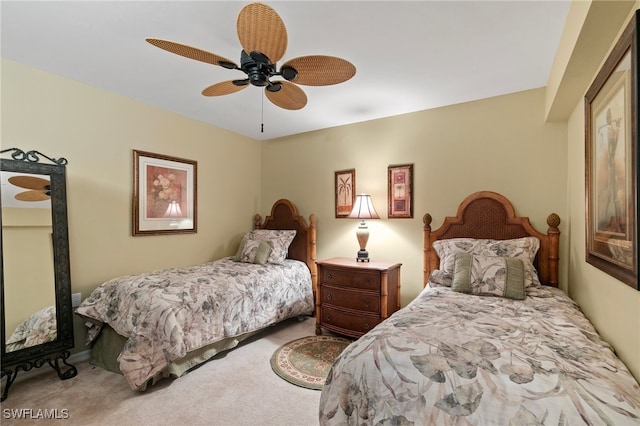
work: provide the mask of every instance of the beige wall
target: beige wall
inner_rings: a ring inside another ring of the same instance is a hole
[[[569,295],[578,303],[605,340],[612,344],[619,356],[630,369],[636,378],[640,380],[640,292],[615,279],[589,264],[585,260],[585,161],[584,102],[581,96],[568,120],[568,156],[569,160],[567,164],[569,212],[570,217],[569,242]],[[620,32],[631,18],[630,13],[626,20],[620,24]],[[593,38],[596,34],[592,32],[582,36]],[[633,7],[633,11],[640,6],[640,2]],[[583,93],[587,92],[588,86],[583,88]],[[611,46],[615,43],[616,37]]]
[[[545,231],[547,214],[555,212],[561,216],[560,286],[571,295],[636,376],[640,376],[640,294],[584,262],[584,124],[582,99],[587,88],[582,75],[594,54],[594,40],[601,41],[602,22],[610,22],[605,2],[597,2],[599,12],[585,11],[582,4],[575,8],[589,25],[570,20],[567,27],[575,30],[560,52],[568,52],[572,57],[557,59],[553,69],[560,77],[550,77],[554,99],[545,98],[544,88],[462,104],[267,141],[259,142],[115,95],[2,60],[2,147],[17,146],[69,158],[68,179],[72,287],[85,296],[103,280],[123,274],[203,261],[234,252],[241,234],[251,226],[252,212],[266,213],[275,199],[291,198],[305,217],[314,212],[318,217],[318,258],[355,255],[358,248],[355,233],[358,221],[334,218],[333,171],[356,168],[356,191],[370,193],[383,220],[369,221],[371,235],[368,246],[371,258],[402,261],[402,305],[406,305],[422,289],[422,216],[429,211],[438,227],[444,216],[453,214],[461,200],[471,192],[491,189],[512,199],[517,213],[529,215],[534,226]],[[131,237],[132,148],[199,160],[198,234],[192,235],[147,237]],[[413,219],[386,219],[387,165],[405,163],[415,164],[415,202]],[[545,123],[546,113],[559,123]],[[83,337],[82,327],[78,324],[77,338]],[[80,339],[76,350],[85,349]],[[246,219],[236,212],[247,212]]]
[[[544,123],[544,89],[538,89],[483,100],[267,141],[263,144],[262,210],[266,209],[276,198],[285,197],[294,200],[303,216],[314,212],[318,217],[318,259],[338,256],[353,257],[359,249],[355,234],[358,220],[334,218],[334,171],[356,168],[356,191],[369,193],[382,220],[369,221],[370,237],[367,247],[371,258],[403,262],[401,299],[403,307],[423,289],[422,274],[422,216],[428,212],[433,216],[433,226],[440,226],[445,215],[454,215],[460,202],[472,192],[484,190],[498,191],[511,199],[518,213],[530,216],[533,225],[544,232],[547,228],[546,218],[553,211],[566,221],[566,125]],[[414,219],[387,219],[387,165],[414,163]],[[566,286],[566,238],[562,238],[561,286]],[[567,222],[563,222],[560,227],[563,232]]]
[[[84,299],[99,283],[116,276],[180,265],[199,263],[233,253],[236,249],[242,234],[251,229],[253,215],[260,207],[261,146],[260,142],[132,100],[2,59],[2,109],[1,148],[17,147],[26,150],[35,149],[49,156],[68,158],[67,184],[72,292],[81,292]],[[132,149],[149,151],[198,161],[198,230],[196,234],[132,237]],[[84,327],[76,320],[76,350],[84,350]]]

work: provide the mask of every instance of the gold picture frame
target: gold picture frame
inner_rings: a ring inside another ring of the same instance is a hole
[[[133,236],[151,235],[197,233],[197,162],[190,160],[138,150],[133,150],[134,175],[133,198]]]
[[[335,218],[345,218],[349,216],[355,202],[356,194],[356,180],[355,169],[349,169],[335,172],[334,184],[335,188]]]
[[[401,165],[388,165],[388,218],[413,218],[413,168],[414,164],[405,164]]]
[[[586,261],[592,265],[632,287],[638,290],[637,223],[637,165],[638,159],[637,142],[638,132],[637,87],[638,82],[636,65],[637,57],[636,27],[639,15],[638,11],[621,36],[587,92],[585,97],[586,161]]]

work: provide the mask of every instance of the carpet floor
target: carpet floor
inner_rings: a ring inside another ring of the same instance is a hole
[[[76,364],[78,376],[65,381],[60,380],[52,369],[46,365],[41,368],[42,374],[18,381],[12,385],[8,397],[1,405],[0,423],[4,426],[13,425],[134,425],[218,425],[222,426],[263,425],[298,426],[317,425],[320,391],[307,389],[288,383],[273,372],[270,365],[270,358],[275,350],[288,341],[315,334],[315,318],[306,318],[302,321],[291,319],[270,328],[241,343],[235,349],[219,355],[181,378],[164,380],[142,393],[132,391],[123,376],[93,366],[86,362]],[[57,415],[58,419],[42,419],[42,409]],[[28,418],[17,419],[15,413],[20,413]]]

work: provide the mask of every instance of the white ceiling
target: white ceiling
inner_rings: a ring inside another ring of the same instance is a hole
[[[300,86],[308,96],[308,106],[298,111],[282,110],[263,98],[262,89],[253,87],[222,97],[204,97],[200,91],[214,83],[244,77],[243,73],[189,59],[164,51],[145,42],[146,37],[166,39],[206,50],[239,63],[241,48],[236,29],[237,14],[247,1],[10,1],[2,0],[1,5],[1,54],[4,58],[113,92],[257,139],[267,139],[438,107],[545,86],[558,45],[570,4],[569,0],[531,1],[266,1],[283,18],[288,34],[288,48],[280,63],[299,56],[315,54],[337,56],[352,62],[358,68],[355,77],[339,85],[319,87]]]
[[[2,171],[0,174],[0,184],[1,206],[4,207],[29,208],[51,209],[51,201],[49,200],[30,202],[21,201],[16,199],[15,196],[20,193],[29,190],[9,183],[8,179],[14,176],[33,176],[41,179],[47,176],[37,175],[26,173],[21,173]]]

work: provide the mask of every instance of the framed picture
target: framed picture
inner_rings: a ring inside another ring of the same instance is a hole
[[[403,165],[392,165],[388,166],[388,218],[413,218],[413,164],[407,164]]]
[[[638,161],[637,140],[638,112],[637,108],[638,94],[636,27],[638,12],[625,30],[585,95],[586,163],[586,261],[601,270],[638,290],[637,225],[637,165]]]
[[[146,235],[193,233],[197,232],[197,162],[143,151],[133,150],[134,174],[133,201],[133,236]]]
[[[335,171],[335,218],[345,218],[350,214],[354,204],[356,195],[355,194],[356,189],[355,182],[355,169],[348,169],[350,170]]]

